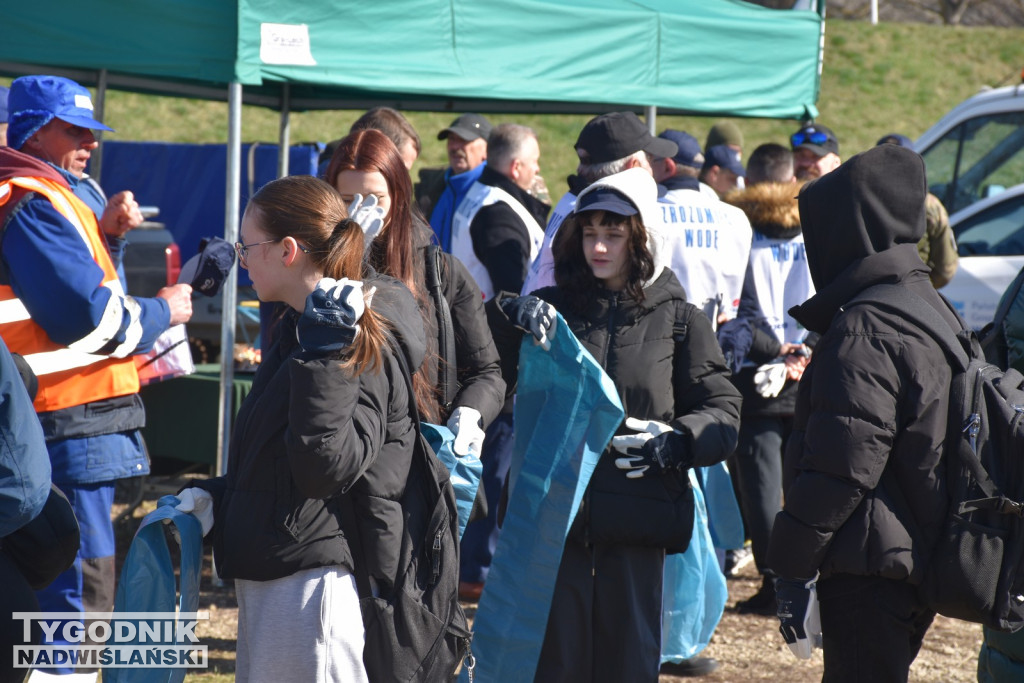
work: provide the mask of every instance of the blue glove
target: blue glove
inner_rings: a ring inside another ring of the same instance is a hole
[[[801,659],[808,659],[815,647],[822,648],[822,634],[816,588],[817,575],[811,579],[792,579],[778,578],[775,582],[777,609],[777,616],[780,622],[780,633],[795,656]]]
[[[692,467],[693,459],[685,436],[668,425],[654,420],[642,420],[628,417],[624,423],[627,428],[635,430],[637,434],[614,436],[611,441],[612,449],[628,456],[615,459],[616,467],[626,471],[626,478],[641,478],[645,476],[660,476],[672,471],[679,471]]]
[[[550,350],[550,341],[554,335],[554,331],[557,320],[557,313],[552,305],[532,295],[512,297],[501,300],[499,304],[503,312],[517,328],[534,336],[535,342],[541,345],[544,350]]]
[[[311,294],[307,296],[304,311],[298,321],[296,330],[300,346],[307,354],[324,355],[337,352],[349,346],[354,340],[359,330],[358,322],[366,307],[362,290],[363,282],[347,279],[335,280],[331,278],[322,278]]]

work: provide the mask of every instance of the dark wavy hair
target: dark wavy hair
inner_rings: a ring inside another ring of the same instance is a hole
[[[556,284],[566,293],[569,306],[577,313],[581,313],[592,299],[594,290],[602,287],[602,283],[594,275],[583,253],[583,226],[592,221],[604,225],[622,225],[628,228],[629,269],[624,290],[634,300],[641,302],[645,299],[643,284],[654,275],[654,259],[647,245],[647,233],[640,214],[625,216],[602,210],[592,210],[569,215],[559,228],[552,247],[554,256]]]

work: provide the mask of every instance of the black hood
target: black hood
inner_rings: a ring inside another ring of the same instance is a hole
[[[924,161],[916,152],[893,145],[881,145],[853,157],[834,171],[805,185],[798,198],[801,222],[812,280],[817,290],[822,290],[855,262],[865,257],[880,253],[900,244],[917,244],[925,230],[925,199],[927,192]]]
[[[816,292],[808,301],[790,310],[790,314],[808,329],[820,333],[827,329],[839,308],[870,286],[883,283],[903,283],[938,301],[928,279],[928,269],[919,257],[916,245],[924,233],[926,185],[923,159],[913,151],[892,145],[882,145],[855,156],[834,171],[804,186],[798,198],[808,264]]]

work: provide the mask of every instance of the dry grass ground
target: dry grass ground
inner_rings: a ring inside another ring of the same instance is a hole
[[[729,580],[729,598],[726,611],[710,645],[701,655],[713,657],[720,662],[720,668],[712,674],[699,679],[711,683],[775,682],[801,683],[820,680],[823,667],[820,650],[808,661],[797,660],[783,643],[774,617],[737,614],[731,607],[738,601],[750,597],[761,584],[752,563],[742,569],[739,576]],[[981,640],[981,627],[974,624],[938,617],[926,637],[923,648],[912,668],[910,678],[911,683],[967,683],[976,681],[976,663]],[[234,680],[235,652],[237,625],[237,605],[231,585],[215,585],[211,572],[211,557],[208,549],[204,557],[200,604],[200,610],[209,610],[211,619],[196,630],[201,642],[208,646],[209,670],[186,676],[186,683],[223,683]],[[150,496],[120,528],[119,549],[122,553],[127,549],[132,534],[143,516],[155,506],[155,496]],[[679,683],[687,679],[662,675],[659,683]],[[471,618],[475,612],[475,605],[464,604]]]

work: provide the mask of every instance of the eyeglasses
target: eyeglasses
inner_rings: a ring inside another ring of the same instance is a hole
[[[829,137],[826,133],[812,129],[799,131],[791,136],[791,143],[793,147],[797,147],[803,144],[808,143],[818,145],[822,145],[829,141]]]
[[[243,266],[246,264],[248,250],[253,247],[265,244],[274,243],[282,241],[284,237],[253,243],[247,245],[240,242],[235,242],[234,247],[239,260]],[[296,243],[299,250],[306,254],[310,253],[310,249],[300,243]]]
[[[235,242],[234,247],[239,260],[242,265],[245,265],[247,261],[248,250],[253,247],[271,243],[275,243],[281,241],[283,238],[274,239],[253,243],[247,245],[240,242]]]

